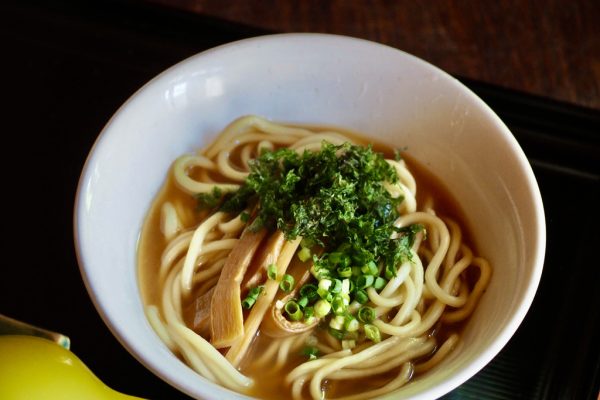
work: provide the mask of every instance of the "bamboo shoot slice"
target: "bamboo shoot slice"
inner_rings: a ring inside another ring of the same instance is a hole
[[[213,297],[214,301],[211,302],[211,342],[216,349],[232,346],[230,345],[243,336],[244,330],[243,314],[240,297],[240,286],[246,271],[255,253],[266,233],[264,229],[257,232],[253,232],[246,228],[237,244],[231,251],[224,265],[219,279],[215,287]]]

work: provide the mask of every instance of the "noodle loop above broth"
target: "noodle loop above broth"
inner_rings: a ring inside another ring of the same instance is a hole
[[[415,173],[413,164],[386,147],[374,147],[358,136],[342,131],[280,125],[252,115],[233,121],[206,149],[178,157],[144,224],[138,255],[142,293],[148,319],[165,345],[201,376],[229,389],[261,398],[365,399],[396,391],[412,379],[438,366],[458,345],[463,324],[473,312],[491,277],[490,263],[475,254],[459,213],[443,205],[446,200]]]

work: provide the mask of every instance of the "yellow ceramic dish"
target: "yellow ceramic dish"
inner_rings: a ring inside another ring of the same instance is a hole
[[[111,389],[95,376],[79,358],[70,351],[51,341],[37,337],[18,335],[0,336],[0,399],[10,400],[31,399],[61,400],[66,399],[111,400],[134,399],[138,398],[122,394]]]

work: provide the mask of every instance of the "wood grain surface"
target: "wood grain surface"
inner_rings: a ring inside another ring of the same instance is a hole
[[[432,63],[452,74],[595,109],[600,109],[600,0],[496,1],[440,1],[376,0],[364,1],[322,0],[258,1],[236,0],[150,0],[154,3],[278,32],[324,32],[348,35],[377,41],[411,53]]]

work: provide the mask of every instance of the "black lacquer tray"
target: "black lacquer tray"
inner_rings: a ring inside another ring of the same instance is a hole
[[[3,190],[2,247],[3,256],[0,278],[0,313],[70,335],[74,352],[108,385],[123,392],[154,399],[188,398],[150,373],[119,344],[101,320],[84,288],[75,257],[72,230],[72,209],[79,174],[93,142],[110,116],[133,92],[159,72],[189,56],[210,47],[267,32],[204,17],[162,9],[136,2],[108,2],[92,5],[86,2],[54,2],[48,3],[23,2],[3,5],[2,88],[2,186]],[[528,156],[540,186],[545,207],[548,232],[546,260],[541,283],[533,305],[517,333],[497,357],[477,375],[444,398],[449,399],[597,399],[600,385],[600,263],[595,256],[599,245],[600,113],[463,79],[507,123]]]

